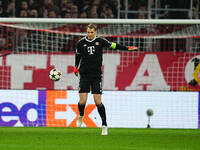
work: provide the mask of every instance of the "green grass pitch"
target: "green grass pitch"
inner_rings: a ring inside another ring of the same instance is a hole
[[[105,136],[101,136],[101,128],[57,128],[35,127],[0,127],[0,150],[200,150],[200,130],[196,129],[142,129],[120,128],[109,128],[109,135]]]

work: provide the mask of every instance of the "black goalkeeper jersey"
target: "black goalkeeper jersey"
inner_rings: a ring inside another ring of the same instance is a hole
[[[101,66],[102,68],[103,54],[103,48],[107,48],[111,47],[112,43],[105,39],[100,37],[96,37],[92,40],[88,40],[87,37],[84,37],[78,41],[77,46],[76,53],[76,57],[78,57],[80,58],[79,67],[78,65],[79,71],[79,73],[82,75],[88,75],[92,76],[99,75],[102,73]]]

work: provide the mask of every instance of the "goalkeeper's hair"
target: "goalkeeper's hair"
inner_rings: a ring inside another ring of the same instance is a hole
[[[89,28],[90,29],[95,29],[93,30],[97,31],[97,26],[93,24],[88,24],[87,29]]]

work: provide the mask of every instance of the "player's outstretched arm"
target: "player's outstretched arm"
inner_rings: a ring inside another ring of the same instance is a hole
[[[139,48],[135,46],[131,46],[127,47],[120,44],[114,43],[113,42],[111,46],[113,50],[114,49],[122,50],[133,51],[137,51],[138,49]]]

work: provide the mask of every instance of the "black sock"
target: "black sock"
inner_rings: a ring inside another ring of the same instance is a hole
[[[78,107],[80,115],[80,116],[84,116],[84,114],[85,104],[80,104],[80,102],[78,103]]]
[[[99,113],[102,120],[102,125],[103,125],[107,126],[106,117],[106,113],[104,105],[101,103],[102,104],[96,105]]]

